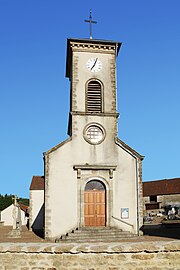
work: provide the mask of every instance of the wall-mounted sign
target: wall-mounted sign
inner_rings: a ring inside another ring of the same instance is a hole
[[[121,208],[121,218],[124,219],[128,219],[129,217],[129,208]]]

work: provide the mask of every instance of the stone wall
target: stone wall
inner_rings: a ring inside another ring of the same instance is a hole
[[[0,243],[0,270],[72,270],[107,270],[119,270],[117,269],[126,270],[162,270],[180,270],[180,241],[175,240],[173,241],[150,242],[112,243],[107,244],[103,243],[85,244],[72,244],[36,243]]]
[[[179,204],[180,206],[180,194],[173,194],[169,195],[164,195],[160,197],[162,198],[158,198],[162,200],[162,205],[169,205],[167,204],[172,205],[174,203],[178,205]]]
[[[170,205],[174,203],[176,204],[180,204],[180,194],[172,194],[168,195],[158,195],[157,198],[157,202],[161,203],[160,207],[161,206],[164,207],[166,205]],[[147,196],[143,197],[144,203],[144,207],[146,203],[150,203],[150,196]]]
[[[180,194],[171,194],[169,195],[158,195],[157,197],[157,201],[159,204],[159,209],[154,209],[146,210],[146,204],[149,204],[150,202],[150,196],[147,196],[143,197],[143,201],[144,215],[145,216],[153,213],[154,214],[158,214],[156,213],[163,212],[164,210],[164,206],[169,205],[175,206],[173,205],[179,206],[180,204]]]

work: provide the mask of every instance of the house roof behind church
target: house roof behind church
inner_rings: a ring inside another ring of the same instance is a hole
[[[143,182],[143,196],[163,195],[178,194],[180,194],[180,178],[173,178],[173,179],[155,180],[156,181]]]
[[[30,190],[44,190],[44,176],[33,176],[30,187]]]
[[[29,206],[22,204],[23,203],[18,203],[20,207],[21,210],[25,212],[26,212]]]

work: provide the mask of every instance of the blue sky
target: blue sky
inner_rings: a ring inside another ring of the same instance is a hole
[[[29,197],[29,186],[33,175],[43,175],[43,153],[60,142],[67,138],[67,129],[69,105],[69,83],[65,75],[66,53],[66,38],[89,38],[88,24],[83,21],[89,17],[89,10],[92,9],[93,19],[98,22],[93,28],[93,37],[99,39],[115,40],[123,43],[117,60],[118,110],[120,114],[119,123],[119,137],[126,143],[145,157],[143,164],[143,181],[168,178],[180,177],[179,153],[180,147],[180,110],[179,106],[180,96],[180,0],[116,0],[112,2],[99,0],[86,1],[34,0],[0,0],[0,121],[1,125],[0,142],[0,193],[16,194],[21,197]]]

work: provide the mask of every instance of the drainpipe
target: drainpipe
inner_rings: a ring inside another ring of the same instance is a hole
[[[127,149],[119,142],[117,138],[115,138],[115,143],[128,153],[135,158],[136,162],[136,188],[137,204],[137,226],[138,236],[140,236],[140,232],[139,231],[140,227],[139,220],[139,193],[138,178],[138,159],[132,152]]]

